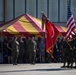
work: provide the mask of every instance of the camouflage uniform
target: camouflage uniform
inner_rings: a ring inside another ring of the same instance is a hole
[[[17,64],[17,60],[19,52],[19,44],[17,40],[16,41],[14,37],[14,40],[12,42],[12,61],[13,65],[16,65]]]

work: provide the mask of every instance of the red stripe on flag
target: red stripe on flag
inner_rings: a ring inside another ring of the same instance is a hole
[[[69,36],[72,31],[74,28],[75,27],[74,22],[69,26],[71,27],[67,30],[66,39],[68,36],[71,37]]]
[[[69,36],[72,35],[71,33],[73,30],[75,26],[75,24],[73,16],[70,9],[70,1],[68,0],[68,8],[67,19],[68,19],[67,23],[66,27],[67,25],[67,30],[66,39],[72,38]]]
[[[73,16],[68,23],[67,26],[67,28],[72,21],[73,19]]]

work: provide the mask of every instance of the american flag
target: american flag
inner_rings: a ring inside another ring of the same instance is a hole
[[[68,7],[67,18],[67,22],[66,27],[67,25],[67,30],[66,39],[72,39],[72,35],[75,35],[75,29],[74,31],[75,27],[75,24],[73,14],[71,13],[70,6],[70,1],[68,0]]]

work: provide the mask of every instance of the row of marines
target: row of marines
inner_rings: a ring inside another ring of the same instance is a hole
[[[72,40],[68,41],[64,39],[66,38],[63,38],[62,44],[63,54],[62,52],[63,60],[63,66],[60,67],[65,68],[65,67],[70,68],[76,68],[76,35],[72,35]],[[75,62],[75,67],[74,65]],[[66,64],[67,64],[67,65],[66,66]]]

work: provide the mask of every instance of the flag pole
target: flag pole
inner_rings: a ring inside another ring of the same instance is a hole
[[[46,30],[47,26],[46,26],[46,22],[48,22],[49,21],[49,19],[43,11],[40,12],[42,13],[42,27],[44,27],[44,24],[45,24],[45,30]],[[53,57],[52,54],[47,50],[47,48],[46,48],[46,52],[50,54],[53,59]],[[45,32],[45,35],[44,36],[45,36],[45,40],[47,38],[47,33]],[[45,45],[46,45],[46,41],[45,41]],[[43,29],[43,28],[42,28]],[[50,38],[51,39],[51,38]],[[53,42],[53,41],[52,41]],[[46,46],[45,47],[46,47]]]

